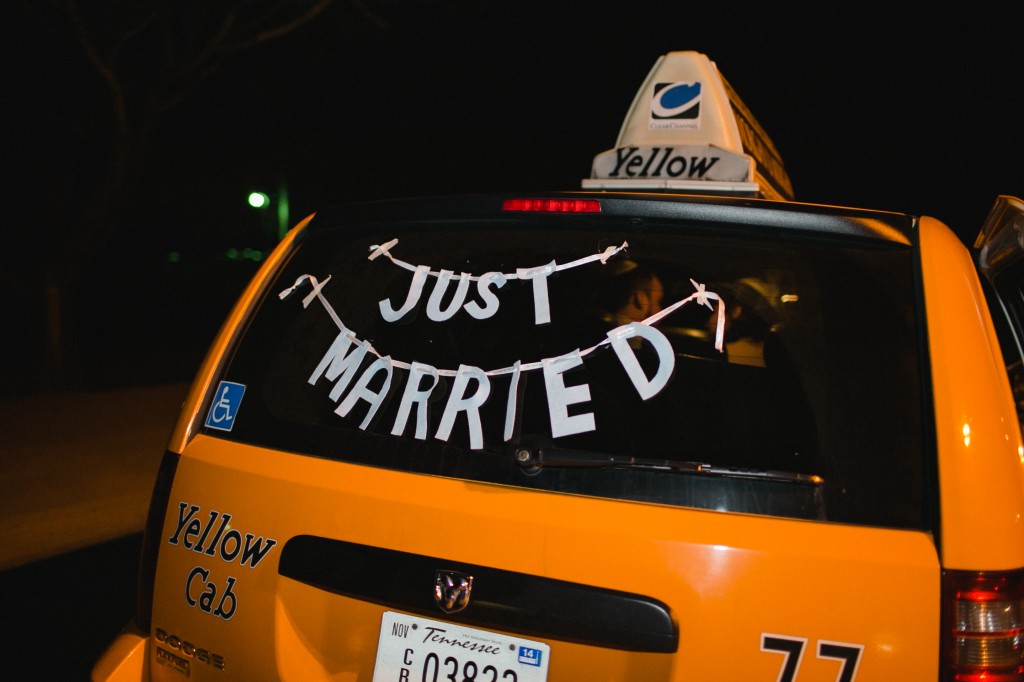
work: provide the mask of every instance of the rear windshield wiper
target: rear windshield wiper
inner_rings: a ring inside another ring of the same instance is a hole
[[[712,465],[708,463],[665,459],[643,458],[599,452],[545,446],[537,449],[520,448],[515,451],[515,458],[520,467],[528,471],[535,471],[546,468],[615,468],[658,471],[673,473],[767,480],[821,486],[825,480],[818,475],[778,471]]]

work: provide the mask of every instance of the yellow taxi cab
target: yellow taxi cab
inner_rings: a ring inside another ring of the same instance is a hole
[[[696,52],[672,52],[659,59],[637,94],[614,148],[598,155],[580,191],[531,195],[443,197],[342,206],[318,212],[291,230],[246,290],[208,353],[173,431],[155,484],[141,559],[137,615],[94,666],[94,680],[360,680],[380,682],[558,682],[584,680],[734,680],[776,682],[899,680],[1024,680],[1024,451],[1018,417],[1024,312],[1024,201],[1000,196],[972,253],[942,222],[930,217],[797,203],[774,145],[708,58]]]

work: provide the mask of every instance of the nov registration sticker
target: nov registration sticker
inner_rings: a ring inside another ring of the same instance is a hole
[[[389,611],[383,615],[374,671],[373,682],[441,682],[445,680],[472,680],[476,682],[546,682],[550,649],[545,643]]]

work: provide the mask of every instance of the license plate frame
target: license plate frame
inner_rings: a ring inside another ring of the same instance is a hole
[[[385,611],[382,615],[379,639],[374,666],[373,682],[391,682],[402,679],[423,680],[427,682],[440,682],[454,675],[456,679],[473,679],[479,682],[546,682],[551,649],[546,643],[500,633],[393,611]]]

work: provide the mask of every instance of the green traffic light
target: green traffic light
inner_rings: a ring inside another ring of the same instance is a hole
[[[258,208],[265,208],[269,203],[269,196],[262,192],[254,192],[249,193],[248,201],[251,207]]]

